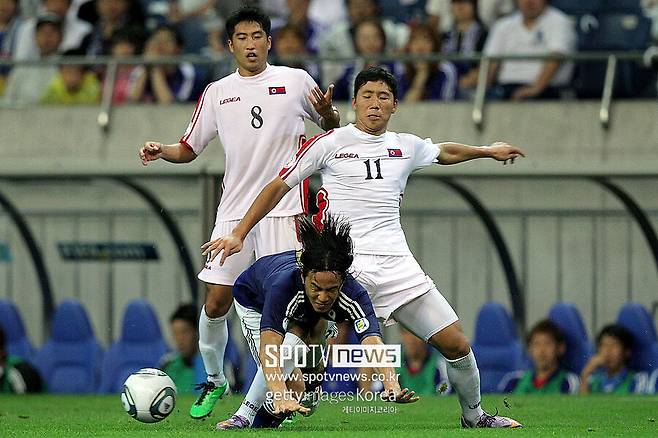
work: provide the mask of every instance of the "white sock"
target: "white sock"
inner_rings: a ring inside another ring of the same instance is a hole
[[[260,366],[245,397],[238,410],[235,414],[244,417],[252,424],[256,414],[264,402],[268,390],[263,371]],[[284,338],[283,345],[307,345],[298,337],[291,333],[287,333]],[[284,375],[292,373],[295,364],[294,360],[283,360],[283,366],[282,371]]]
[[[202,308],[199,320],[199,350],[203,360],[205,369],[208,376],[208,381],[213,382],[216,386],[220,386],[224,384],[226,380],[223,370],[225,349],[228,342],[228,328],[226,319],[228,314],[217,318],[209,318],[206,313],[204,304]]]
[[[448,379],[458,395],[464,418],[470,423],[475,423],[483,413],[481,406],[480,383],[480,376],[475,357],[471,349],[468,355],[454,360],[446,359],[448,364],[447,369]]]

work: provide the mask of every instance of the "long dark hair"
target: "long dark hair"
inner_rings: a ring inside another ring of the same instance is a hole
[[[337,273],[344,281],[352,264],[353,258],[353,243],[349,233],[352,226],[345,220],[329,215],[323,222],[321,228],[317,228],[310,219],[303,217],[299,222],[299,233],[302,246],[300,261],[303,276],[305,277],[312,271],[319,272],[328,271]]]
[[[426,24],[416,24],[411,29],[405,52],[409,54],[409,47],[412,40],[413,39],[419,36],[427,36],[432,42],[432,54],[440,53],[441,49],[441,37],[437,31],[432,27]],[[416,70],[415,63],[411,62],[407,62],[405,65],[405,77],[409,83],[413,82],[416,74]],[[429,64],[429,72],[430,70],[428,81],[430,81],[439,73],[439,62],[435,61],[431,61]]]

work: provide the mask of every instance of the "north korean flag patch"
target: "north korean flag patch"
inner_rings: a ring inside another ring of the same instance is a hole
[[[387,149],[388,151],[388,156],[391,157],[396,158],[400,158],[403,156],[402,153],[401,149]]]
[[[273,95],[286,94],[286,88],[281,86],[282,87],[269,87],[269,95]]]

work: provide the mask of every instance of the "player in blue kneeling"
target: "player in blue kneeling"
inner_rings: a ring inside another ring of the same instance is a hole
[[[317,403],[321,379],[290,379],[294,375],[300,376],[299,370],[294,370],[295,360],[279,360],[280,345],[289,345],[292,351],[308,351],[307,345],[322,343],[335,328],[335,322],[347,321],[352,324],[360,342],[365,345],[382,344],[378,322],[367,292],[348,272],[352,264],[353,256],[352,241],[349,235],[350,225],[330,216],[323,223],[322,229],[317,229],[310,220],[303,218],[300,222],[299,232],[302,246],[302,251],[289,251],[261,258],[239,276],[233,287],[234,304],[252,355],[261,366],[239,410],[230,418],[217,424],[218,429],[235,429],[253,427],[276,427],[289,413],[309,414]],[[418,400],[413,391],[400,388],[394,368],[380,368],[375,371],[388,377],[382,382],[389,400],[401,403],[414,402]],[[313,361],[305,372],[317,372],[323,361]],[[302,390],[307,397],[301,401]],[[266,394],[271,395],[266,404]]]

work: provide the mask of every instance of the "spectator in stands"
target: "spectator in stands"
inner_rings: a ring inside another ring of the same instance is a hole
[[[427,0],[426,6],[426,10],[428,17],[428,23],[434,27],[441,33],[449,32],[454,23],[451,11],[451,4],[453,0]],[[479,17],[486,27],[490,28],[496,20],[514,11],[514,0],[480,0],[478,5]]]
[[[347,57],[353,57],[359,53],[356,40],[357,28],[364,20],[379,20],[379,13],[376,0],[345,0],[349,17],[348,21],[341,22],[328,29],[322,36],[318,44],[319,51],[322,56]],[[383,47],[391,51],[400,50],[407,42],[409,30],[406,24],[398,24],[386,19],[381,21],[380,26],[384,29],[386,45]],[[327,85],[337,80],[344,71],[344,63],[324,62],[323,67],[323,79]]]
[[[13,58],[17,42],[18,30],[22,23],[19,13],[18,6],[18,0],[0,0],[0,59],[9,59]],[[4,66],[0,68],[0,96],[3,95],[6,79],[10,69]]]
[[[404,328],[400,328],[401,343],[402,349],[402,366],[396,370],[399,375],[399,382],[401,386],[406,387],[413,388],[417,395],[436,395],[443,381],[438,365],[439,361],[439,356],[436,350],[432,348],[422,340]]]
[[[83,42],[84,38],[91,32],[92,26],[88,23],[68,13],[71,4],[71,0],[42,0],[42,14],[52,14],[58,17],[62,23],[62,39],[58,51],[61,53],[65,51],[79,48]],[[39,51],[35,37],[35,29],[38,18],[35,17],[26,21],[20,28],[14,58],[18,60],[39,58]]]
[[[537,323],[531,330],[527,338],[527,346],[532,360],[533,368],[525,372],[512,390],[516,394],[542,394],[573,393],[577,392],[577,385],[578,377],[560,368],[560,361],[566,350],[566,343],[564,335],[558,326],[550,320],[546,319]]]
[[[278,29],[274,35],[273,42],[273,50],[277,57],[280,57],[278,64],[301,69],[306,70],[317,83],[319,83],[320,70],[318,64],[314,63],[308,63],[290,61],[285,59],[285,57],[300,56],[308,55],[309,53],[306,46],[305,35],[302,29],[293,25],[284,25]]]
[[[41,392],[43,388],[42,380],[37,370],[28,363],[16,356],[9,355],[5,348],[5,333],[0,325],[0,394],[5,393],[12,393],[17,394]]]
[[[286,0],[287,8],[289,12],[287,19],[287,23],[283,26],[273,26],[273,34],[278,35],[282,27],[294,26],[301,31],[307,52],[315,54],[318,50],[318,39],[322,31],[321,26],[309,17],[310,0]]]
[[[415,62],[407,62],[400,79],[398,92],[401,100],[405,102],[414,102],[422,100],[436,100],[449,101],[455,99],[457,92],[458,76],[456,67],[453,63],[445,61],[441,62],[435,61],[419,61]],[[440,50],[440,38],[437,32],[430,26],[426,24],[420,24],[412,27],[405,53],[416,55],[438,54]]]
[[[198,314],[195,306],[191,304],[183,304],[176,309],[170,318],[170,326],[176,350],[167,354],[161,359],[159,367],[169,375],[176,385],[179,394],[184,393],[193,393],[195,384],[205,380],[205,373],[198,349]]]
[[[385,53],[386,47],[386,35],[383,26],[379,20],[374,18],[362,21],[357,25],[354,31],[354,36],[356,51],[358,55],[362,57],[375,56],[381,56]],[[379,66],[393,72],[395,67],[392,62],[382,63],[376,60],[366,60],[358,59],[346,65],[341,75],[335,83],[333,94],[334,100],[350,100],[352,96],[352,90],[355,77],[362,70],[372,67]]]
[[[159,65],[152,65],[147,67],[144,74],[137,81],[135,87],[135,97],[140,96],[141,101],[156,102],[160,104],[169,104],[175,102],[181,102],[196,101],[202,90],[203,80],[193,65],[185,62],[178,65],[167,64]],[[172,26],[164,25],[156,29],[145,45],[144,57],[149,60],[156,60],[162,57],[173,57],[181,55],[184,44],[181,34]]]
[[[145,68],[141,65],[122,64],[118,66],[113,89],[112,102],[113,105],[118,105],[129,102],[134,102],[138,101],[140,97],[136,86],[139,80],[145,73]],[[127,28],[115,32],[112,40],[111,53],[112,57],[119,59],[137,56],[142,53],[142,47],[143,43],[142,32],[136,29]]]
[[[485,53],[490,56],[511,55],[533,55],[566,54],[574,51],[576,47],[576,36],[573,24],[564,13],[548,5],[548,0],[517,0],[519,11],[496,22],[489,35],[485,47]],[[518,100],[537,98],[559,98],[559,89],[569,84],[574,64],[570,62],[562,63],[557,60],[531,61],[505,61],[492,63],[489,78],[490,82],[496,80],[499,85],[496,91],[500,97]]]
[[[112,42],[113,34],[117,31],[124,28],[144,28],[144,15],[138,0],[93,0],[82,5],[79,14],[94,24],[92,32],[82,42],[87,54],[92,56],[103,55],[109,55]]]
[[[478,0],[451,0],[451,11],[453,19],[453,25],[450,30],[445,34],[443,42],[442,51],[446,54],[456,54],[469,55],[482,52],[487,36],[487,32],[478,15]],[[459,79],[459,84],[460,94],[464,97],[470,95],[472,90],[476,87],[477,83],[479,70],[477,62],[456,62]]]
[[[62,104],[66,105],[75,104],[97,104],[100,100],[101,88],[100,83],[96,75],[90,70],[88,66],[79,64],[61,64],[59,67],[59,73],[52,79],[47,88],[41,102],[45,104]],[[63,56],[84,56],[83,50],[71,50],[64,53]]]
[[[209,43],[208,34],[221,28],[222,24],[217,14],[215,7],[217,0],[171,0],[169,3],[169,13],[168,18],[170,24],[174,24],[183,37],[185,44],[183,48],[183,53],[200,53],[203,48]]]
[[[631,333],[622,326],[615,324],[611,324],[604,327],[597,336],[597,352],[590,360],[584,368],[581,374],[581,394],[596,393],[607,393],[626,394],[635,392],[636,385],[635,373],[627,368],[627,365],[632,353],[633,337]]]
[[[58,73],[58,67],[54,65],[45,65],[43,66],[18,66],[12,69],[8,78],[4,98],[6,104],[16,104],[20,105],[36,103],[40,102],[48,85],[53,77]],[[62,21],[57,15],[47,14],[39,17],[34,30],[38,49],[39,59],[57,59],[56,54],[62,40]]]

